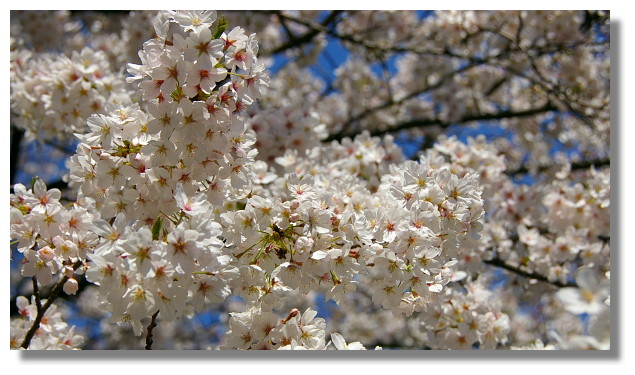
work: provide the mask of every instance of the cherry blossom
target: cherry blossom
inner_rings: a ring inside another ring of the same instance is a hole
[[[609,16],[600,11],[205,11],[134,11],[110,17],[86,12],[11,12],[11,133],[50,147],[74,148],[65,161],[68,171],[58,183],[35,177],[30,184],[13,182],[10,203],[13,312],[11,323],[11,349],[76,349],[88,345],[134,349],[145,338],[146,348],[309,350],[356,350],[397,348],[481,350],[610,349],[610,91]],[[68,327],[69,316],[96,319],[102,340],[87,343],[87,327]],[[331,53],[334,43],[347,51],[346,61],[336,62]],[[214,322],[200,326],[200,319],[211,316]]]

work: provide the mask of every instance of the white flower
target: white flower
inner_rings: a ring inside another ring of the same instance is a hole
[[[217,82],[222,81],[227,75],[227,70],[223,68],[217,68],[213,67],[218,63],[216,59],[213,58],[209,59],[199,59],[196,63],[188,65],[187,83],[185,88],[184,86],[184,91],[188,97],[194,97],[198,92],[198,88],[199,88],[206,93],[211,93]]]
[[[209,28],[217,18],[216,12],[212,10],[189,10],[187,11],[180,11],[172,12],[172,16],[179,25],[183,27],[184,31],[193,31],[209,29]]]
[[[581,267],[576,272],[575,279],[578,287],[567,287],[559,290],[555,295],[564,303],[566,310],[574,314],[581,314],[583,313],[596,314],[608,307],[604,302],[609,295],[609,284],[607,279],[599,280],[597,274],[593,269],[586,267]]]
[[[126,235],[131,229],[127,226],[126,217],[124,214],[118,214],[112,225],[102,219],[98,219],[94,221],[92,230],[103,239],[100,246],[101,252],[103,254],[113,251],[126,240]]]
[[[38,251],[28,251],[24,253],[25,261],[22,265],[22,275],[25,277],[35,276],[38,281],[41,285],[49,285],[52,281],[52,275],[57,273],[60,267],[59,266],[55,259],[43,260]]]
[[[337,333],[332,333],[331,336],[332,342],[334,346],[335,346],[337,350],[366,350],[366,348],[359,342],[355,342],[347,344],[341,334]]]
[[[170,95],[174,92],[178,85],[183,85],[185,82],[187,71],[185,61],[181,56],[177,56],[174,54],[165,53],[160,56],[161,65],[153,69],[150,75],[153,80],[161,81],[160,90],[165,99],[170,98]]]
[[[184,53],[185,59],[189,61],[207,60],[210,57],[216,59],[222,58],[223,54],[224,41],[219,39],[212,39],[212,34],[210,28],[199,28],[196,32],[190,33],[186,40],[188,46]]]
[[[191,274],[195,266],[195,261],[200,255],[201,250],[197,241],[200,235],[198,231],[190,229],[186,229],[184,225],[179,225],[167,236],[167,251],[168,259],[175,265],[175,269],[177,273],[186,275]]]
[[[184,191],[182,183],[178,183],[176,187],[175,199],[177,205],[186,215],[191,216],[195,216],[203,214],[208,211],[208,207],[206,203],[206,199],[205,195],[201,193],[197,194],[192,198],[188,198],[187,194]]]
[[[47,205],[58,203],[61,196],[61,193],[59,189],[52,189],[47,191],[46,186],[43,180],[38,178],[34,184],[32,196],[30,195],[25,199],[25,203],[31,204],[34,210],[38,210],[45,213]]]

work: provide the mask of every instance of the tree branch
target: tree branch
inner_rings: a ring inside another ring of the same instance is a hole
[[[593,166],[598,167],[610,166],[610,161],[609,157],[604,159],[586,160],[571,163],[571,170],[586,170]],[[526,174],[530,173],[530,167],[524,165],[516,169],[504,172],[509,176],[514,176]],[[554,163],[549,165],[545,165],[537,167],[537,172],[544,172],[548,170],[554,166]]]
[[[486,32],[503,38],[510,43],[507,49],[497,55],[480,58],[457,54],[448,49],[442,50],[425,50],[399,45],[386,47],[367,40],[339,33],[335,30],[329,29],[310,20],[305,20],[289,15],[280,14],[279,16],[291,21],[301,24],[309,28],[314,32],[322,32],[344,41],[353,43],[375,53],[379,56],[386,53],[400,53],[407,52],[422,55],[444,56],[466,60],[471,64],[478,65],[485,64],[503,69],[515,75],[529,80],[533,83],[539,85],[563,101],[569,111],[580,116],[584,121],[589,121],[588,117],[570,104],[574,103],[588,107],[588,105],[566,95],[564,91],[559,88],[542,76],[535,63],[535,57],[547,54],[587,45],[589,43],[583,42],[575,43],[570,46],[559,45],[537,46],[530,46],[537,56],[529,55],[527,47],[522,46],[520,42],[513,37],[507,36],[495,30],[481,28],[478,32]],[[488,60],[501,57],[512,52],[523,52],[532,64],[532,68],[538,76],[538,80],[532,78],[522,72],[515,71],[508,67],[504,67],[492,63]],[[341,131],[326,140],[340,139],[345,135],[351,136],[347,130],[351,124],[374,112],[400,103],[414,96],[410,96],[398,102],[391,100],[384,104],[361,113],[348,120],[343,126]],[[605,106],[593,109],[604,109]],[[507,80],[503,79],[499,85]]]
[[[443,128],[447,128],[451,125],[458,125],[476,121],[484,121],[499,120],[509,118],[516,118],[529,117],[557,110],[555,106],[550,103],[548,103],[541,107],[518,111],[509,110],[496,113],[491,113],[474,115],[474,114],[467,115],[457,121],[449,122],[437,118],[429,119],[415,119],[398,124],[387,129],[371,131],[371,136],[381,136],[385,134],[413,128],[417,128],[433,126],[439,126]],[[329,137],[326,141],[339,140],[347,136],[352,136],[355,134],[342,134],[338,133]]]
[[[526,271],[516,266],[510,264],[503,260],[499,258],[494,258],[490,260],[483,260],[484,263],[494,266],[502,268],[524,277],[537,280],[548,283],[557,287],[578,287],[577,283],[571,282],[563,283],[557,280],[553,281],[549,280],[546,276],[530,271]]]
[[[63,286],[69,278],[68,276],[64,276],[63,278],[58,281],[51,291],[50,295],[47,299],[45,304],[42,306],[37,302],[38,298],[36,294],[36,301],[37,313],[36,318],[33,324],[27,333],[21,345],[22,348],[27,349],[33,337],[37,331],[40,327],[41,322],[46,312],[58,297],[63,288]],[[73,269],[76,270],[84,263],[80,260],[73,264]],[[38,283],[33,277],[34,283]]]
[[[42,308],[40,295],[37,280],[35,276],[32,277],[33,291],[33,295],[35,299],[37,311],[40,311]]]
[[[443,85],[446,80],[457,74],[459,74],[473,68],[481,64],[470,64],[448,73],[443,76],[434,84],[428,86],[420,90],[415,91],[405,96],[399,100],[393,101],[389,101],[377,106],[369,108],[350,118],[342,125],[342,129],[338,132],[330,135],[324,142],[329,142],[333,140],[340,140],[347,136],[351,137],[357,134],[357,132],[348,132],[349,126],[370,115],[378,111],[388,108],[392,106],[401,104],[409,100],[427,92],[435,89]]]
[[[342,11],[340,10],[333,10],[321,24],[316,23],[320,27],[313,27],[309,26],[310,31],[289,41],[271,51],[270,54],[273,55],[283,52],[287,50],[300,47],[311,42],[315,37],[326,29],[327,30],[329,25],[334,22]],[[308,21],[298,22],[300,19],[286,15],[279,11],[271,11],[282,20],[285,19],[308,26]]]
[[[25,131],[12,126],[11,128],[10,159],[10,184],[14,184],[18,168],[19,158],[23,139]]]
[[[279,17],[304,26],[317,33],[322,32],[338,39],[358,45],[379,55],[394,53],[412,53],[421,55],[454,57],[474,61],[475,57],[467,55],[460,55],[452,52],[448,49],[420,49],[407,45],[391,45],[389,46],[378,44],[372,41],[352,35],[342,34],[334,29],[329,29],[325,23],[321,24],[311,20],[307,20],[278,12],[272,12]],[[591,42],[581,41],[569,45],[557,44],[553,44],[542,46],[533,45],[529,46],[539,54],[537,55],[550,54],[559,51],[567,50],[583,46],[593,47],[598,46],[605,46],[607,42]],[[503,38],[512,45],[516,45],[516,48],[509,48],[502,54],[485,58],[498,57],[502,57],[506,53],[524,51],[524,49],[511,37],[502,34],[497,30],[480,27],[478,31],[467,35],[460,43],[464,43],[470,38],[482,33],[489,33]],[[410,37],[405,40],[411,40]]]

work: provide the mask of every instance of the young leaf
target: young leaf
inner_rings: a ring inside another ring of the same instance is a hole
[[[162,228],[162,223],[163,221],[161,216],[159,216],[154,224],[152,228],[152,239],[154,240],[158,240],[160,235],[160,232]]]
[[[229,23],[225,18],[223,15],[219,20],[219,22],[215,31],[213,35],[213,39],[218,39],[226,29],[229,25]]]
[[[30,183],[31,189],[32,192],[34,188],[34,185],[39,178],[38,176],[33,176]]]

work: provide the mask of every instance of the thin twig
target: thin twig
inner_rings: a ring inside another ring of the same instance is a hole
[[[153,329],[157,326],[156,321],[156,319],[159,313],[158,309],[156,313],[152,315],[151,323],[149,325],[147,329],[146,342],[145,350],[152,350],[153,338]]]
[[[281,45],[274,49],[270,54],[273,55],[283,52],[289,49],[300,47],[313,41],[313,39],[325,29],[332,23],[336,22],[337,18],[342,11],[338,10],[331,12],[321,24],[318,23],[319,27],[312,28],[306,33],[300,36],[296,36],[296,38]],[[281,19],[286,19],[296,21],[296,23],[305,24],[297,21],[297,18],[288,16],[278,11],[262,11],[266,13],[273,13]]]
[[[34,276],[32,277],[33,291],[33,295],[35,299],[36,306],[38,313],[42,308],[40,295],[39,293],[39,289],[36,277]]]
[[[388,101],[377,106],[365,109],[364,111],[353,116],[349,116],[349,118],[342,126],[340,131],[334,134],[329,135],[325,142],[329,142],[333,140],[340,140],[345,137],[350,136],[354,136],[362,131],[355,131],[351,132],[349,129],[351,125],[358,122],[364,118],[378,111],[389,108],[395,105],[399,105],[407,101],[425,93],[433,90],[441,86],[449,79],[455,75],[456,75],[478,66],[469,64],[442,76],[437,82],[419,90],[414,91],[398,100],[392,101]]]

